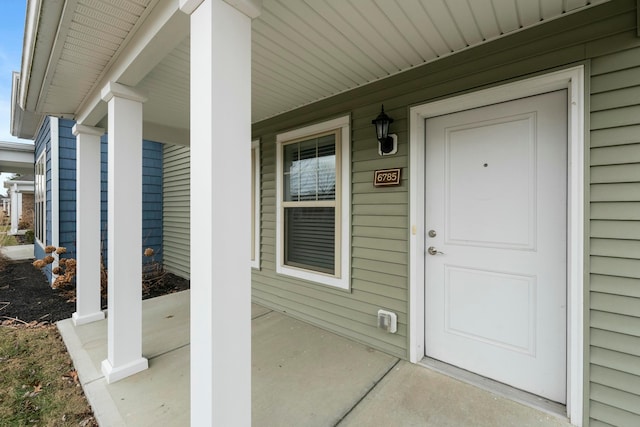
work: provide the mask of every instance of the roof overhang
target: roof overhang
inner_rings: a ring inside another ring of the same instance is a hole
[[[34,145],[26,143],[0,142],[0,172],[5,173],[14,173],[24,175],[34,173]]]
[[[331,0],[292,0],[285,2],[270,0],[226,0],[229,4],[242,3],[262,12],[252,23],[252,122],[255,123],[418,67],[608,1],[604,0],[530,0],[486,0],[470,2],[457,2],[442,0],[336,2]],[[88,126],[105,126],[106,105],[99,93],[110,81],[130,86],[149,97],[144,107],[144,135],[163,142],[188,143],[189,127],[190,60],[189,17],[179,7],[185,0],[119,0],[117,8],[108,0],[28,0],[22,69],[14,89],[18,91],[15,104],[25,111],[16,111],[12,119],[14,136],[32,137],[43,114],[72,118]]]
[[[3,182],[5,188],[17,193],[34,193],[34,181],[24,181],[11,180]]]
[[[19,138],[30,139],[34,136],[43,118],[43,115],[24,110],[19,104],[18,100],[20,81],[20,74],[17,72],[13,72],[12,81],[12,88],[10,110],[10,130],[11,134]]]

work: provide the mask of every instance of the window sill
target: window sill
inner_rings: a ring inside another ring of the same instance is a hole
[[[280,266],[275,270],[279,274],[321,284],[340,289],[349,291],[350,289],[348,278],[342,277],[337,277],[326,274],[314,272],[307,270],[285,266]]]

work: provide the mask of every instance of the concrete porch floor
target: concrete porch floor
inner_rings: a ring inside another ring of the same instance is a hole
[[[414,365],[253,303],[252,308],[252,418],[254,426],[543,426],[570,426],[565,420],[504,398],[421,366]],[[143,355],[149,359],[149,370],[109,385],[100,372],[100,363],[107,355],[106,320],[75,327],[70,319],[58,322],[58,327],[73,359],[84,391],[101,426],[189,426],[189,291],[143,301]]]

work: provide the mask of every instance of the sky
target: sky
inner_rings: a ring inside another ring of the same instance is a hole
[[[2,14],[0,14],[0,141],[21,142],[31,142],[14,138],[10,133],[10,110],[12,75],[12,71],[20,71],[26,7],[26,0],[0,0],[2,3]],[[10,174],[0,174],[0,193],[7,195],[2,183]]]

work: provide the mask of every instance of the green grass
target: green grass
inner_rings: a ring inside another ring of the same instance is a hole
[[[14,326],[0,326],[0,402],[0,424],[19,427],[36,425],[41,426],[96,426],[91,410],[78,383],[73,366],[55,326],[47,325],[34,327]]]
[[[14,236],[9,236],[8,233],[10,229],[10,225],[0,225],[0,247],[7,246],[14,246],[19,244]]]
[[[2,234],[0,232],[0,247],[10,246],[14,246],[18,245],[18,243],[15,237],[10,235]]]

